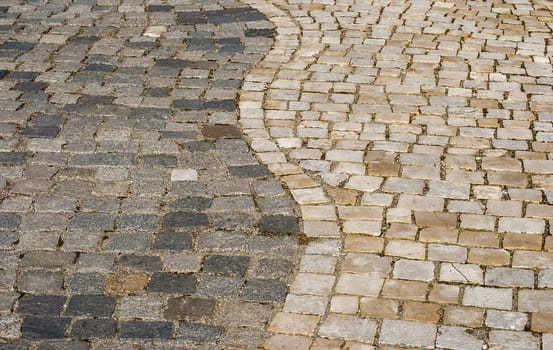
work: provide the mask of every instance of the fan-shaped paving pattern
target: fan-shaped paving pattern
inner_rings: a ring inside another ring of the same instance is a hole
[[[302,212],[305,234],[310,240],[282,312],[276,315],[269,328],[275,334],[266,344],[267,349],[395,349],[399,347],[458,349],[548,349],[553,347],[551,270],[553,261],[550,221],[553,217],[552,142],[553,93],[551,4],[543,1],[510,0],[482,1],[442,1],[337,0],[333,1],[277,0],[264,4],[280,18],[275,48],[246,79],[241,99],[241,121],[252,146],[264,163],[288,185]]]

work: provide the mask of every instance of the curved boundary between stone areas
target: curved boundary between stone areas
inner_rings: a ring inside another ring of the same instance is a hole
[[[326,194],[321,184],[312,179],[301,167],[289,162],[278,143],[270,134],[266,116],[270,113],[275,113],[270,118],[292,123],[296,122],[295,111],[280,111],[276,108],[269,110],[265,109],[266,90],[278,77],[279,71],[288,69],[305,69],[313,64],[326,45],[317,42],[307,45],[301,39],[301,29],[285,9],[285,4],[280,0],[240,0],[263,13],[275,24],[276,35],[274,46],[261,62],[251,69],[244,79],[244,83],[239,94],[239,123],[246,138],[258,159],[269,168],[271,172],[287,186],[295,201],[300,208],[303,221],[302,233],[307,237],[327,239],[326,241],[317,240],[306,247],[306,251],[300,254],[291,286],[282,311],[276,314],[267,329],[271,334],[264,345],[265,349],[273,350],[284,349],[306,349],[313,343],[309,336],[315,335],[303,330],[305,323],[309,329],[318,328],[330,303],[330,293],[336,282],[333,275],[324,281],[310,281],[307,275],[303,277],[298,265],[307,254],[340,255],[343,239],[332,199]],[[325,297],[305,295],[306,281],[326,285],[328,290]],[[298,303],[316,304],[315,308],[322,309],[318,316],[307,315],[286,311],[296,308]],[[329,270],[335,271],[341,260],[334,258]],[[281,334],[283,325],[289,334]],[[295,147],[290,145],[285,145],[281,148]],[[299,295],[294,295],[295,290]]]

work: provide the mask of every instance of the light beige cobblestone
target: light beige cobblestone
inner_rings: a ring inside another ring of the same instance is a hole
[[[514,347],[533,349],[553,342],[547,334],[551,280],[548,270],[553,264],[553,240],[550,235],[552,175],[552,68],[546,43],[552,39],[552,6],[543,0],[522,4],[503,1],[411,2],[340,0],[246,0],[272,17],[278,28],[275,48],[246,79],[240,103],[244,131],[271,171],[280,176],[301,175],[284,180],[302,209],[303,229],[310,242],[291,289],[293,293],[286,311],[323,316],[321,327],[313,338],[312,349],[365,348],[397,349],[407,346],[425,348],[479,348],[500,349]],[[296,337],[291,329],[268,339],[275,349],[286,344],[299,349],[311,346],[311,340]],[[360,332],[361,321],[377,321],[378,327]],[[300,301],[311,297],[317,308],[301,307]],[[325,301],[328,315],[319,314]],[[535,333],[524,332],[530,325]]]

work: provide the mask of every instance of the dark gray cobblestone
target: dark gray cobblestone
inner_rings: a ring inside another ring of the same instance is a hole
[[[254,349],[267,335],[264,330],[275,309],[283,302],[297,250],[298,221],[291,197],[252,154],[238,127],[237,95],[248,68],[260,61],[273,45],[273,25],[263,14],[235,0],[137,0],[49,0],[26,2],[7,0],[0,4],[0,205],[0,350],[77,350]]]

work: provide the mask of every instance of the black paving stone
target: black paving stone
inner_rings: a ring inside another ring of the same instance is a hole
[[[78,36],[72,38],[71,41],[76,44],[90,45],[95,43],[100,40],[100,38],[96,36]]]
[[[173,10],[173,6],[167,5],[150,5],[146,7],[146,11],[149,12],[170,12]]]
[[[191,342],[200,343],[213,343],[217,341],[224,333],[224,328],[220,326],[213,326],[205,324],[200,323],[180,322],[179,328],[178,339]]]
[[[186,25],[207,24],[207,18],[206,18],[203,12],[197,11],[192,11],[188,12],[177,12],[177,23],[181,25]]]
[[[245,36],[248,37],[270,37],[274,36],[274,30],[270,29],[247,29],[245,33]]]
[[[40,74],[39,72],[29,71],[13,71],[11,72],[10,72],[6,79],[13,80],[25,80],[29,81],[34,79],[35,78]]]
[[[21,130],[20,136],[32,138],[55,138],[60,131],[60,127],[54,126],[39,126],[37,127],[28,127]]]
[[[229,172],[231,175],[243,178],[262,178],[266,177],[271,176],[270,171],[263,165],[246,165],[242,166],[229,166]]]
[[[27,315],[34,315],[59,316],[62,310],[65,303],[66,298],[64,296],[46,295],[42,296],[24,295],[19,301],[19,305],[16,311],[20,314]]]
[[[98,317],[109,317],[114,313],[116,301],[114,297],[99,295],[75,295],[71,297],[67,307],[66,315],[88,315]]]
[[[38,345],[37,350],[88,350],[90,347],[90,343],[83,341],[76,340],[74,341],[51,341],[43,342]]]
[[[163,250],[192,250],[193,247],[192,236],[190,233],[186,233],[176,232],[174,233],[170,232],[165,233],[160,233],[155,236],[154,249]]]
[[[192,62],[188,60],[179,59],[175,59],[174,58],[170,59],[158,59],[155,64],[156,66],[165,67],[178,68],[180,69],[189,67]]]
[[[173,332],[173,324],[170,322],[156,322],[134,321],[125,321],[120,323],[120,327],[119,336],[122,338],[151,339],[171,339]]]
[[[9,42],[6,42],[2,45],[0,45],[0,50],[8,50],[23,51],[27,51],[31,49],[34,45],[33,43],[27,42],[7,41]]]
[[[149,88],[144,90],[144,95],[150,97],[165,97],[169,96],[170,92],[171,91],[167,88]]]
[[[17,228],[21,222],[20,215],[16,213],[6,212],[0,212],[0,229],[5,230],[13,230]]]
[[[133,270],[140,271],[154,272],[161,271],[163,267],[163,265],[159,256],[153,256],[131,255],[124,255],[119,258],[119,263],[121,267]]]
[[[233,111],[237,109],[237,102],[234,100],[216,100],[214,101],[208,101],[204,102],[204,108],[209,109],[214,109],[226,111]]]
[[[173,107],[178,109],[191,110],[199,110],[204,109],[204,102],[200,100],[180,99],[178,99],[173,101]]]
[[[249,257],[243,256],[233,256],[217,255],[213,255],[206,258],[204,262],[203,271],[205,272],[224,275],[231,276],[239,276],[243,277],[248,269],[249,263]]]
[[[64,317],[44,317],[30,316],[23,319],[21,330],[23,338],[30,339],[59,339],[64,337],[65,330],[70,322],[70,318]]]
[[[177,229],[193,227],[203,227],[208,225],[208,219],[207,215],[202,213],[184,212],[172,212],[165,215],[163,219],[163,227],[167,229]]]
[[[171,203],[171,208],[175,210],[197,211],[201,212],[204,211],[212,206],[213,200],[212,198],[202,197],[185,197],[177,200]]]
[[[259,223],[259,228],[261,232],[270,233],[284,233],[282,234],[291,233],[298,233],[300,232],[297,218],[293,216],[273,215],[269,215],[262,217]]]
[[[10,165],[21,164],[25,162],[31,155],[31,153],[29,152],[0,152],[0,164],[5,164]]]
[[[9,74],[9,71],[7,70],[0,70],[0,79],[1,79],[8,74]]]
[[[248,280],[241,293],[241,298],[246,301],[265,303],[280,303],[284,301],[287,291],[287,287],[286,283],[278,281],[268,280],[252,279]]]
[[[189,295],[195,292],[197,282],[196,277],[190,274],[179,274],[159,272],[152,275],[148,286],[148,290],[153,292],[170,293],[174,293],[186,295]]]
[[[36,82],[32,81],[34,82],[21,82],[16,84],[14,88],[17,90],[22,91],[37,91],[44,90],[50,84],[43,82]]]
[[[102,339],[111,338],[115,336],[116,328],[116,321],[111,319],[80,319],[76,320],[72,327],[71,334],[72,338],[85,339]]]

